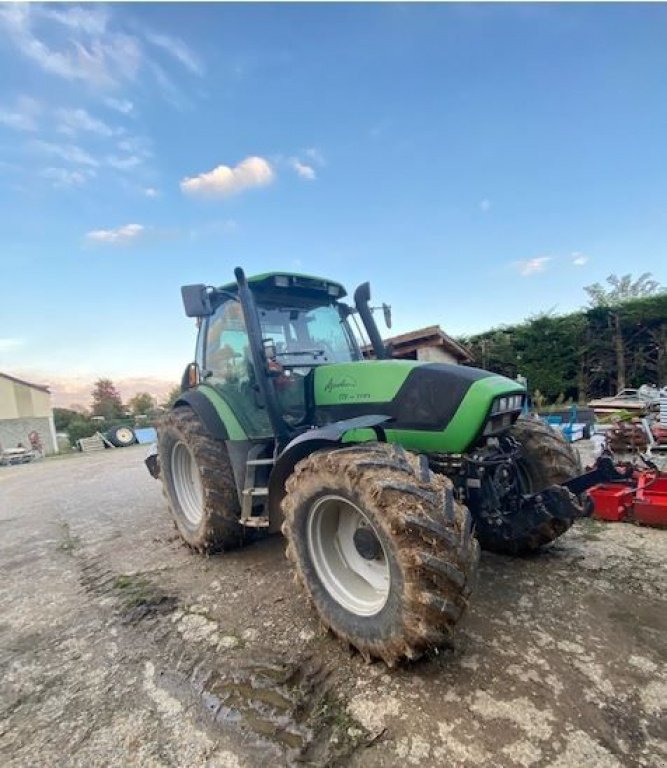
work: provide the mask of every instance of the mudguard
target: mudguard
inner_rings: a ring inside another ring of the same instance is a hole
[[[174,407],[186,405],[190,407],[199,417],[202,421],[210,435],[216,439],[225,441],[229,439],[228,432],[215,407],[211,401],[207,396],[195,389],[184,391],[175,403]]]
[[[345,434],[353,429],[373,429],[379,442],[387,442],[383,427],[392,419],[386,415],[369,414],[332,423],[322,427],[307,430],[289,442],[278,458],[269,479],[269,505],[270,532],[279,531],[282,524],[281,502],[285,495],[285,482],[299,461],[315,451],[324,448],[340,445]]]

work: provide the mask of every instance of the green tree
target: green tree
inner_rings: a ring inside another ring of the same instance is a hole
[[[128,404],[129,409],[136,415],[146,415],[155,409],[155,399],[148,393],[144,392],[135,394],[129,401]]]
[[[180,385],[175,385],[170,391],[166,399],[162,404],[162,407],[166,410],[171,409],[176,401],[180,396],[182,394]]]
[[[99,379],[95,384],[92,393],[92,415],[101,416],[110,421],[116,419],[121,418],[124,414],[124,409],[120,394],[113,383],[110,379]]]
[[[609,308],[608,315],[615,361],[616,379],[616,388],[620,390],[626,388],[626,341],[624,337],[621,319],[621,307],[630,300],[650,297],[664,291],[664,287],[652,278],[652,273],[642,273],[635,281],[630,273],[619,277],[613,274],[609,275],[605,281],[610,288],[606,288],[599,283],[595,283],[583,288],[589,296],[592,307],[602,307]]]
[[[100,429],[100,425],[92,421],[88,418],[79,414],[68,424],[67,432],[71,445],[75,445],[77,440],[92,436]]]
[[[613,273],[606,278],[609,289],[597,282],[583,288],[589,296],[591,307],[615,307],[629,300],[649,297],[662,292],[666,289],[653,279],[652,274],[647,272],[640,275],[637,279],[633,281],[631,273],[619,277]]]
[[[56,407],[53,408],[54,423],[56,431],[61,432],[67,432],[70,423],[82,415],[71,409]]]

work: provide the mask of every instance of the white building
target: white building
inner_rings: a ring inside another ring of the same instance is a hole
[[[31,383],[0,372],[0,450],[14,448],[20,445],[29,449],[37,434],[44,452],[48,454],[57,452],[57,444],[49,389],[45,386]]]

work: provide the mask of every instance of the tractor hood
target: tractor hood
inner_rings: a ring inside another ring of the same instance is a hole
[[[388,438],[411,450],[430,452],[457,453],[464,452],[484,434],[488,435],[503,431],[513,424],[520,413],[525,400],[525,388],[515,381],[480,369],[450,364],[395,360],[382,360],[327,365],[314,370],[314,397],[316,422],[320,425],[368,414],[386,414],[391,420],[387,425]],[[349,440],[374,439],[371,430],[356,430],[348,435]]]

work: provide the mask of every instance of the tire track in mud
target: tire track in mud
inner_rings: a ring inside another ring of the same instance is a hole
[[[331,673],[323,664],[311,656],[290,658],[253,647],[251,657],[244,641],[232,635],[221,634],[220,627],[201,606],[183,607],[176,596],[166,593],[148,573],[120,574],[109,567],[103,554],[90,555],[82,551],[74,554],[79,571],[79,582],[83,592],[96,598],[100,606],[109,610],[119,631],[118,639],[139,652],[154,669],[155,684],[184,705],[207,730],[226,729],[240,736],[242,752],[254,755],[256,760],[271,759],[275,765],[338,765],[346,762],[355,750],[369,743],[369,733],[347,713],[345,704],[337,698],[330,683]]]

